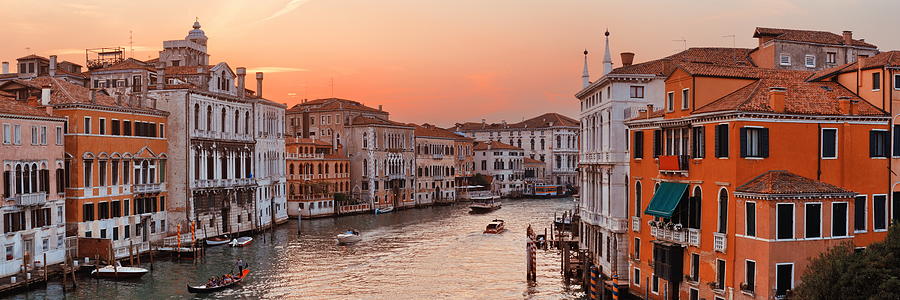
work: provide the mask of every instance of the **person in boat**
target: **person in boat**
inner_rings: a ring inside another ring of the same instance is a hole
[[[246,268],[246,264],[240,257],[237,262],[236,261],[235,266],[238,270],[238,274],[243,274],[243,270]]]

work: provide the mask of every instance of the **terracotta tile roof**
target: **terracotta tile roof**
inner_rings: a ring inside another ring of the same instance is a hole
[[[809,30],[786,29],[757,27],[752,37],[757,38],[765,36],[771,36],[778,40],[792,41],[836,45],[845,45],[843,35],[830,32]],[[876,46],[858,39],[852,39],[852,46],[874,48],[878,48]]]
[[[112,65],[108,67],[97,69],[88,72],[91,72],[89,73],[106,71],[123,70],[127,70],[140,69],[152,71],[155,71],[155,69],[152,65],[142,61],[132,58],[128,58]]]
[[[15,84],[26,86],[33,89],[41,89],[46,86],[51,87],[51,93],[50,104],[90,104],[113,107],[127,107],[147,111],[159,111],[154,109],[148,108],[130,107],[127,101],[122,101],[122,104],[118,104],[116,99],[104,93],[99,91],[95,93],[94,102],[91,101],[91,92],[88,88],[70,83],[64,80],[53,78],[47,76],[43,76],[27,80],[15,79],[0,83],[0,89],[5,89]]]
[[[447,129],[455,132],[460,131],[483,130],[516,129],[546,128],[559,126],[570,127],[578,127],[580,126],[578,121],[569,117],[556,113],[547,113],[516,123],[482,123],[472,122],[458,123]]]
[[[517,147],[497,141],[476,141],[473,149],[478,151],[483,150],[522,150],[522,148]]]
[[[388,120],[381,118],[372,116],[364,115],[359,115],[351,119],[350,126],[369,125],[375,125],[396,126],[413,128],[413,126],[406,124]]]
[[[684,62],[689,63],[696,63],[713,64],[727,66],[755,66],[749,55],[755,49],[741,48],[691,48],[664,58],[617,68],[612,70],[610,74],[640,74],[665,75],[670,68],[675,64]]]
[[[532,164],[543,165],[545,164],[545,162],[535,159],[529,157],[525,157],[524,160],[524,164],[528,165]]]
[[[783,170],[771,170],[757,176],[735,189],[735,192],[772,195],[792,195],[815,194],[852,194],[852,192],[837,186],[805,177]]]
[[[415,127],[415,137],[427,137],[446,138],[462,140],[465,139],[471,140],[471,139],[457,134],[451,131],[426,123],[422,125],[408,124]]]
[[[878,53],[879,54],[866,58],[862,60],[862,69],[877,68],[887,67],[900,68],[900,51],[896,50]],[[859,61],[858,61],[822,70],[817,72],[810,77],[810,80],[821,80],[827,77],[838,74],[856,71],[859,67]]]
[[[13,98],[0,95],[0,114],[20,115],[27,116],[32,116],[49,117],[50,115],[43,109],[31,106],[26,104],[21,101],[18,101]]]
[[[338,98],[326,98],[311,100],[293,106],[290,110],[295,111],[302,111],[306,110],[313,111],[323,111],[346,110],[351,110],[382,113],[387,114],[387,112],[374,108],[366,106],[359,102],[351,100]]]
[[[784,113],[789,114],[814,115],[847,115],[841,110],[838,98],[844,98],[857,101],[854,115],[879,116],[888,115],[883,110],[879,109],[836,82],[812,82],[804,80],[810,76],[812,72],[768,69],[758,69],[748,73],[759,75],[760,79],[723,97],[695,110],[694,113],[700,113],[720,111],[771,112],[776,112],[769,106],[769,90],[773,87],[779,87],[786,88]]]
[[[666,113],[664,109],[658,109],[660,110],[655,110],[651,112],[649,112],[649,117],[647,111],[642,111],[644,112],[638,111],[637,116],[630,119],[627,121],[645,119],[650,118],[663,117]]]

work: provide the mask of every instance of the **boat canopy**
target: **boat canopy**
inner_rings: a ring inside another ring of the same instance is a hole
[[[684,183],[668,182],[662,182],[652,198],[645,212],[650,215],[666,218],[670,218],[672,215],[687,189],[688,185]]]

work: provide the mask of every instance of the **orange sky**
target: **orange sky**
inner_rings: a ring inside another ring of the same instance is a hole
[[[232,66],[266,71],[265,97],[292,105],[302,100],[326,97],[334,96],[356,100],[375,107],[381,103],[395,121],[448,125],[462,121],[518,121],[550,110],[577,118],[578,105],[573,96],[580,87],[583,48],[590,50],[592,80],[600,74],[602,54],[602,33],[608,26],[616,65],[619,51],[637,52],[636,62],[657,58],[680,50],[683,44],[672,40],[687,39],[687,46],[755,47],[752,31],[757,26],[801,28],[834,31],[853,30],[855,38],[864,38],[885,50],[900,48],[896,11],[900,10],[900,1],[806,1],[764,0],[722,4],[716,1],[487,0],[289,0],[267,1],[226,0],[218,1],[100,1],[0,0],[0,16],[5,22],[0,58],[7,62],[28,54],[52,55],[83,64],[85,47],[129,46],[129,30],[133,32],[134,58],[155,57],[164,40],[184,38],[196,16],[207,34],[212,62],[226,61]]]

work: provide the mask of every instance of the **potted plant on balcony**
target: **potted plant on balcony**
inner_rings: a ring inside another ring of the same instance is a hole
[[[753,294],[753,289],[754,287],[745,282],[740,283],[740,287],[741,291]]]
[[[657,225],[657,221],[653,220],[649,220],[648,223],[648,225],[652,227],[656,227]]]
[[[683,229],[683,225],[679,223],[680,224],[675,224],[673,227],[674,230],[677,231],[681,231]]]

